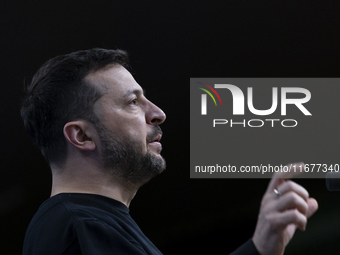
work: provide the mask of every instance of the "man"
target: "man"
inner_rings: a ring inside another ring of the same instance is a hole
[[[162,147],[160,143],[162,133],[159,125],[165,121],[165,113],[146,98],[142,89],[127,70],[127,54],[120,50],[91,49],[72,53],[51,59],[38,70],[27,89],[21,113],[27,132],[40,149],[50,165],[53,179],[51,197],[43,203],[29,225],[24,242],[23,254],[162,254],[142,232],[130,216],[128,208],[138,189],[153,177],[165,170],[165,161],[160,154]],[[235,254],[281,254],[297,228],[304,230],[309,216],[317,210],[317,202],[310,198],[306,190],[294,182],[286,180],[291,177],[289,172],[287,176],[277,176],[273,178],[263,199],[256,229],[253,237],[236,251]]]

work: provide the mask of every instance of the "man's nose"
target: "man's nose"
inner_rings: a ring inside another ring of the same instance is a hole
[[[163,123],[165,121],[166,117],[165,113],[157,106],[151,102],[149,102],[149,105],[148,110],[146,113],[146,122],[149,124],[155,125],[159,125]]]

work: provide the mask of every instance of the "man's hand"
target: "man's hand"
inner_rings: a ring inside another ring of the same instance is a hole
[[[307,219],[309,217],[317,210],[318,204],[316,200],[309,197],[308,191],[298,184],[289,180],[291,178],[298,173],[290,172],[285,173],[279,173],[274,175],[269,184],[266,192],[263,197],[257,224],[253,238],[253,241],[257,249],[261,255],[282,255],[286,246],[293,236],[297,228],[303,231],[306,229]],[[296,164],[296,169],[300,169],[301,165],[304,167],[303,163]]]

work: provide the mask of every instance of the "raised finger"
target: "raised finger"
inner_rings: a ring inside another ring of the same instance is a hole
[[[297,175],[301,173],[301,171],[304,172],[304,163],[300,162],[302,163],[293,163],[286,166],[288,170],[287,172],[285,171],[279,172],[274,174],[268,186],[267,192],[271,192],[286,180],[288,180]]]

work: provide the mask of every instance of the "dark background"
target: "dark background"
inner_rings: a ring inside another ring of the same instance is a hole
[[[49,169],[39,152],[25,134],[19,113],[24,81],[28,81],[43,62],[52,57],[77,50],[97,47],[125,49],[129,52],[135,78],[146,89],[148,98],[162,108],[167,114],[167,120],[162,126],[164,133],[162,141],[168,165],[168,170],[142,188],[131,204],[131,214],[148,237],[166,254],[220,254],[229,252],[251,237],[254,230],[261,198],[269,180],[263,179],[229,179],[195,180],[189,178],[189,77],[338,77],[340,53],[339,46],[340,4],[336,1],[243,1],[106,1],[102,0],[44,1],[6,1],[0,3],[0,60],[1,80],[0,106],[1,128],[1,183],[0,188],[1,254],[20,254],[25,231],[30,220],[40,204],[49,197],[51,181]],[[287,254],[338,254],[340,230],[340,193],[332,193],[326,190],[324,179],[311,180],[299,180],[319,202],[319,210],[310,221],[305,233],[297,232],[287,249]],[[339,137],[330,137],[321,130],[319,136],[339,142]],[[327,153],[333,148],[323,148],[319,153]],[[334,109],[336,119],[339,109]]]

